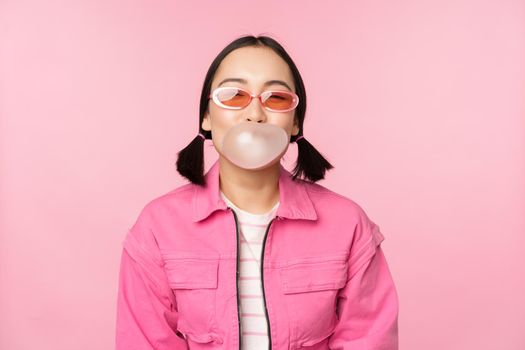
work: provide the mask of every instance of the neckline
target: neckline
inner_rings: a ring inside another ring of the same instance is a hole
[[[264,217],[268,217],[272,215],[274,211],[276,211],[280,203],[280,201],[276,201],[278,202],[268,211],[264,213],[256,214],[258,213],[252,213],[244,210],[238,207],[220,190],[220,194],[227,204],[237,211],[247,216],[255,217],[259,218]]]

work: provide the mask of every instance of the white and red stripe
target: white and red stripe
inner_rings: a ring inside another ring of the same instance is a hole
[[[263,214],[253,214],[240,209],[236,206],[220,190],[221,198],[236,212],[240,231],[240,268],[239,283],[241,322],[242,330],[241,335],[242,339],[243,349],[266,350],[269,348],[269,340],[267,332],[267,320],[265,314],[260,269],[260,264],[262,249],[262,244],[267,227],[269,223],[275,216],[279,202],[269,211]]]

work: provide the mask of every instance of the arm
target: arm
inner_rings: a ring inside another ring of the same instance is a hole
[[[159,256],[153,237],[139,234],[136,226],[128,234],[125,240],[121,258],[117,304],[116,341],[116,350],[188,350],[187,341],[177,335],[176,327],[178,319],[176,300],[168,284]]]
[[[349,259],[349,278],[345,287],[341,289],[338,295],[337,311],[339,322],[329,340],[329,348],[335,350],[398,350],[398,295],[382,249],[380,244],[384,237],[379,231],[379,227],[366,218],[357,228],[355,240]],[[364,244],[359,243],[364,240]]]

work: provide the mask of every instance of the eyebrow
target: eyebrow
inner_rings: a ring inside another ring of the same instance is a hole
[[[292,91],[291,87],[285,82],[280,80],[269,80],[264,83],[263,86],[267,86],[276,84],[284,86],[290,90],[291,91]],[[223,80],[219,83],[218,87],[222,85],[223,83],[228,82],[236,82],[246,84],[249,82],[245,79],[239,78],[228,78]]]

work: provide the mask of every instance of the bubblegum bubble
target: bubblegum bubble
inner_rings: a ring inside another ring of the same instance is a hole
[[[251,122],[241,122],[228,130],[224,137],[222,145],[222,152],[225,157],[238,166],[245,169],[257,169],[266,166],[285,154],[289,141],[289,137],[285,130],[280,127],[270,124]]]

